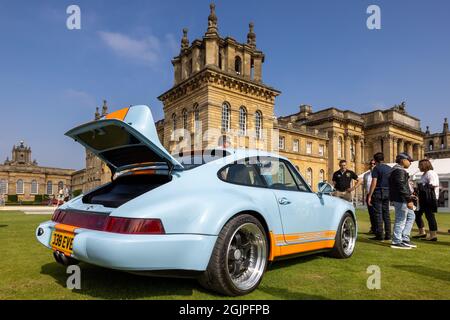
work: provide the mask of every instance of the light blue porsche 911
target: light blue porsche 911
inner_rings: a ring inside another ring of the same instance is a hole
[[[331,196],[333,189],[329,184],[321,183],[317,194],[313,192],[297,170],[287,159],[271,153],[253,150],[215,149],[189,152],[178,157],[171,156],[159,141],[150,108],[140,105],[119,110],[100,119],[72,129],[67,134],[102,159],[110,168],[114,177],[113,181],[71,200],[58,208],[50,221],[40,224],[36,231],[38,241],[52,250],[56,260],[64,265],[74,264],[80,261],[109,268],[151,275],[196,277],[203,286],[220,293],[232,296],[247,294],[258,286],[269,263],[278,259],[323,251],[327,251],[336,258],[348,258],[353,254],[357,235],[355,212],[351,203]]]

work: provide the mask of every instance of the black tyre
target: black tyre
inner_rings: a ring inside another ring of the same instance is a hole
[[[356,224],[354,218],[352,214],[347,212],[343,216],[340,222],[338,229],[336,233],[335,244],[330,254],[331,256],[336,258],[343,259],[351,257],[355,249],[357,233],[356,228]]]
[[[203,287],[221,294],[231,296],[237,296],[247,294],[257,288],[262,278],[267,266],[268,254],[268,242],[266,233],[262,225],[259,220],[252,216],[247,214],[243,214],[232,219],[224,226],[219,235],[212,253],[207,269],[198,280]]]

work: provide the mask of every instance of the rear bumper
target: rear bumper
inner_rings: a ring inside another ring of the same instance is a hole
[[[206,270],[217,236],[188,234],[144,235],[129,235],[81,229],[75,229],[75,234],[72,257],[81,261],[100,266],[113,269],[132,271],[173,270],[183,270],[202,271]],[[50,243],[51,234],[56,223],[49,221],[38,226],[36,233],[37,240],[46,247],[51,248]],[[37,231],[40,227],[44,232],[39,236]]]

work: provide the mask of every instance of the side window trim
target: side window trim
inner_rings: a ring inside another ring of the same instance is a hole
[[[294,183],[295,182],[297,186],[298,192],[302,192],[313,193],[312,189],[309,186],[304,180],[297,170],[295,170],[295,169],[291,163],[283,159],[278,159],[283,162],[290,172],[294,179]],[[308,190],[309,191],[305,191],[301,190],[299,185],[297,179],[301,181],[301,182]]]

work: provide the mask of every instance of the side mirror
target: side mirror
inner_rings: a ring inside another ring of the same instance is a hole
[[[326,182],[320,182],[318,185],[318,193],[321,194],[330,194],[334,192],[334,188],[333,186]]]

